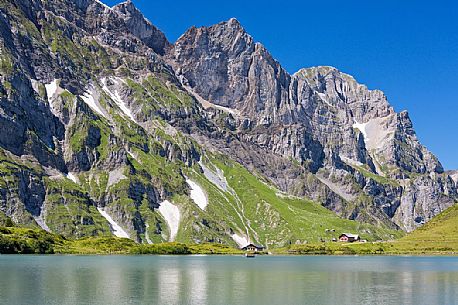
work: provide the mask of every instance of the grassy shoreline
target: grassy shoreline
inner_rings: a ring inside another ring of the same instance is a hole
[[[78,239],[67,239],[60,235],[51,233],[39,229],[35,229],[12,227],[0,227],[0,254],[79,254],[83,255],[116,254],[129,254],[133,255],[144,254],[174,254],[178,255],[201,254],[242,254],[244,251],[220,244],[188,244],[175,242],[154,244],[149,245],[145,244],[139,244],[130,239],[113,237],[93,237]]]
[[[148,255],[152,254],[161,255],[193,255],[197,254],[218,255],[243,255],[243,251],[225,245],[212,243],[196,244],[188,244],[175,242],[146,245],[136,243],[129,239],[110,237],[93,237],[74,240],[65,238],[59,235],[46,232],[42,230],[12,227],[0,227],[0,254],[33,254],[108,255]],[[394,241],[359,243],[344,243],[336,242],[314,243],[299,245],[294,245],[284,248],[271,249],[269,254],[276,255],[411,255],[458,256],[458,244],[447,240],[437,241],[419,241],[413,234],[413,238],[409,237]]]
[[[0,254],[78,254],[85,255],[118,254],[136,255],[143,254],[174,254],[181,255],[204,254],[227,255],[240,255],[245,252],[226,245],[212,243],[196,244],[188,244],[176,242],[145,245],[137,243],[129,239],[113,237],[93,237],[78,239],[68,239],[60,235],[47,232],[43,230],[15,227],[0,227]],[[417,230],[399,239],[393,241],[344,243],[338,242],[321,242],[293,245],[283,248],[274,248],[269,250],[269,254],[278,255],[411,255],[458,256],[458,204],[445,211]]]

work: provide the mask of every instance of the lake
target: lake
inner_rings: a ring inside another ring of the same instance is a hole
[[[382,257],[364,256],[360,257],[346,256],[263,256],[252,259],[239,256],[34,256],[0,256],[0,304],[7,304],[204,304],[279,304],[283,305],[298,304],[458,304],[458,257]]]

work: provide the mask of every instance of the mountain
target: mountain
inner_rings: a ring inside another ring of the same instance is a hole
[[[281,172],[273,172],[274,164],[266,165],[240,155],[238,160],[245,165],[260,169],[267,168],[263,173],[284,191],[319,201],[329,208],[346,217],[374,222],[391,222],[409,232],[455,202],[457,195],[456,187],[435,156],[419,143],[407,112],[396,113],[380,90],[368,90],[366,86],[357,83],[354,78],[331,67],[317,67],[301,70],[290,76],[261,44],[254,42],[237,20],[233,19],[208,28],[192,28],[180,37],[170,52],[169,60],[183,83],[199,96],[203,106],[214,105],[230,114],[234,120],[232,128],[239,138],[255,147],[286,158],[301,165],[305,172],[287,177]]]
[[[407,112],[396,113],[381,91],[369,89],[350,76],[332,67],[305,68],[291,76],[234,18],[210,27],[191,28],[173,44],[129,1],[110,7],[94,0],[8,0],[0,4],[0,217],[21,226],[38,227],[70,237],[117,235],[145,243],[155,243],[170,240],[198,243],[208,241],[240,246],[251,240],[271,247],[329,239],[342,231],[358,232],[369,240],[394,238],[416,228],[455,203],[458,198],[455,176],[445,172],[437,158],[419,143]]]

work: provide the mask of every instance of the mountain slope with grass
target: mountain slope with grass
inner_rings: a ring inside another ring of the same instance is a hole
[[[399,240],[399,243],[404,243],[413,244],[415,248],[433,247],[453,249],[453,251],[458,251],[458,204],[451,207],[434,218],[430,222]]]
[[[355,254],[413,255],[458,255],[458,203],[435,217],[428,223],[403,237],[396,240],[388,241],[344,243],[312,243],[304,245],[291,245],[281,249],[277,249],[274,253],[283,254],[348,254],[354,255]]]
[[[357,233],[369,241],[395,239],[420,226],[455,202],[458,197],[454,176],[444,172],[438,160],[418,141],[407,113],[396,113],[380,91],[367,89],[353,78],[329,66],[304,69],[293,75],[288,74],[263,46],[254,41],[235,18],[207,28],[191,28],[174,45],[129,1],[110,7],[94,0],[7,0],[0,2],[0,225],[40,229],[70,240],[79,239],[125,237],[142,244],[177,242],[192,244],[216,243],[237,247],[253,241],[271,248],[331,240],[343,231]]]

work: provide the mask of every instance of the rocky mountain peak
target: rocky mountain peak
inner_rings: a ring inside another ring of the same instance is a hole
[[[312,87],[316,90],[321,92],[325,89],[323,86],[323,80],[328,79],[334,79],[339,78],[349,83],[354,84],[358,84],[352,76],[347,74],[340,71],[336,68],[331,66],[317,66],[315,67],[303,68],[293,74],[294,77],[301,78],[307,80]]]
[[[272,117],[276,117],[275,108],[286,99],[290,79],[289,75],[260,43],[256,43],[235,18],[228,20],[209,27],[192,28],[178,39],[168,57],[169,61],[180,78],[204,99],[214,104],[235,110],[248,117],[265,122],[272,122]],[[275,91],[279,89],[281,93]]]
[[[208,27],[191,28],[178,39],[168,55],[168,60],[180,77],[204,99],[221,106],[232,108],[241,107],[242,100],[247,96],[248,84],[246,80],[256,45],[252,37],[247,33],[236,19],[233,18],[227,21]]]
[[[197,45],[203,50],[200,51],[207,51],[228,52],[230,56],[235,57],[242,51],[247,48],[253,48],[254,43],[252,38],[245,30],[237,19],[233,18],[208,27],[192,27],[178,39],[175,45],[175,50],[178,50],[191,43]]]
[[[227,20],[217,23],[217,24],[206,27],[201,27],[203,28],[207,28],[209,32],[221,33],[225,35],[238,34],[236,33],[248,34],[247,32],[239,21],[235,18],[231,18]]]
[[[116,5],[112,8],[113,12],[117,13],[124,21],[128,30],[135,36],[148,46],[152,48],[154,52],[160,55],[164,55],[171,46],[165,35],[147,19],[145,17],[135,6],[132,1],[129,0]]]
[[[402,193],[402,189],[389,189],[394,185],[398,185],[397,179],[434,173],[426,183],[433,185],[443,171],[441,164],[417,139],[411,120],[406,112],[396,113],[381,90],[372,90],[349,75],[329,66],[321,66],[302,69],[290,76],[260,43],[256,43],[237,20],[231,19],[209,27],[193,28],[178,39],[167,58],[181,80],[210,105],[224,109],[237,117],[235,129],[239,130],[241,138],[250,143],[272,151],[276,154],[296,160],[317,176],[319,180],[346,200],[351,201],[356,197],[347,193],[349,189],[355,189],[355,185],[346,182],[349,176],[357,175],[359,187],[371,194],[398,194],[387,207],[389,217],[393,217]],[[410,230],[416,225],[402,218],[396,223]],[[383,191],[372,189],[371,183],[385,183],[379,186]],[[404,191],[412,189],[407,180],[402,182],[405,187]],[[425,191],[420,197],[426,198],[429,194]],[[449,204],[454,201],[450,199],[443,200]],[[377,180],[372,180],[369,175],[375,175]],[[360,217],[357,212],[351,217]]]
[[[395,113],[394,109],[390,106],[384,93],[379,90],[369,90],[366,85],[358,83],[353,76],[342,72],[333,67],[327,66],[320,66],[302,69],[294,74],[294,78],[305,80],[314,91],[318,93],[323,100],[339,108],[345,107],[349,108],[354,121],[361,123],[366,123],[370,120],[379,117],[386,117]]]
[[[127,15],[141,15],[143,18],[143,14],[139,11],[131,0],[127,0],[127,1],[122,2],[114,6],[113,7],[112,9],[122,14]]]
[[[226,21],[224,21],[220,23],[217,25],[225,27],[228,31],[230,29],[231,31],[236,32],[240,32],[247,33],[243,26],[242,25],[237,19],[233,17]]]

